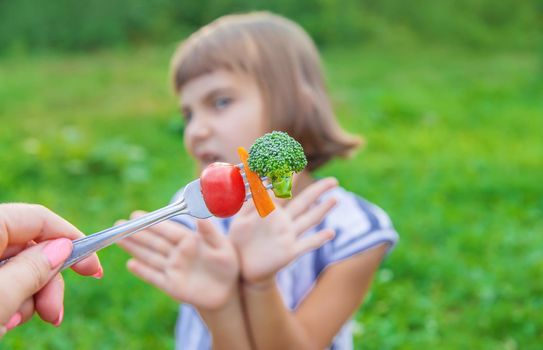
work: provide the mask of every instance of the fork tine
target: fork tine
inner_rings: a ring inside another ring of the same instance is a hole
[[[239,163],[239,164],[234,165],[240,169],[240,170],[244,170],[244,166],[243,163]],[[268,177],[266,176],[264,176],[260,178],[262,179],[260,180],[264,181],[268,180]],[[240,172],[242,175],[244,179],[246,176],[244,171],[241,171],[243,172]]]
[[[251,198],[252,198],[252,193],[248,191],[246,191],[245,201],[246,201]],[[265,186],[266,190],[272,189],[273,187],[273,185],[272,184],[268,184],[266,185]]]

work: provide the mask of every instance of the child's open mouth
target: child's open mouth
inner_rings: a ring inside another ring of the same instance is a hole
[[[198,159],[202,166],[205,167],[212,163],[217,162],[221,162],[223,158],[218,155],[210,153],[204,153],[202,154],[197,156]]]

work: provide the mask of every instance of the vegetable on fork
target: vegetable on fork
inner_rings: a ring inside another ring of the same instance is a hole
[[[243,205],[246,196],[245,185],[239,168],[232,164],[220,162],[215,162],[205,168],[200,177],[201,192],[205,203],[210,212],[215,216],[220,217],[230,217],[237,213]]]
[[[292,180],[293,173],[304,169],[307,162],[302,146],[285,132],[273,131],[257,139],[248,152],[242,147],[238,147],[238,154],[242,163],[236,166],[228,163],[212,163],[203,171],[200,178],[202,195],[206,206],[213,215],[219,217],[229,217],[238,212],[245,200],[251,197],[260,216],[265,217],[275,209],[275,205],[267,191],[271,186],[277,198],[291,198]],[[271,183],[265,186],[261,181],[266,179]],[[250,188],[250,192],[246,197],[246,187]],[[246,178],[246,184],[242,178]],[[240,170],[244,172],[243,176]]]
[[[252,196],[253,202],[260,216],[264,217],[271,213],[275,209],[275,205],[261,181],[261,180],[258,174],[250,170],[248,163],[249,153],[242,147],[238,147],[238,154],[243,164],[243,166]]]
[[[257,173],[260,177],[268,177],[272,183],[274,193],[277,198],[291,198],[292,180],[293,173],[302,171],[307,166],[307,161],[301,144],[284,132],[274,131],[264,135],[256,140],[250,148],[248,163],[250,170]]]

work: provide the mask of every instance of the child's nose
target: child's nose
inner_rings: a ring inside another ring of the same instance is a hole
[[[209,137],[212,133],[212,129],[210,124],[204,118],[200,117],[194,117],[191,121],[186,130],[189,138],[200,139]]]

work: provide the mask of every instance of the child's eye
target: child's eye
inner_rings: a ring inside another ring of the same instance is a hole
[[[214,101],[214,106],[217,110],[221,110],[227,107],[232,101],[232,99],[228,97],[219,97],[221,98],[216,98]]]
[[[182,114],[182,116],[186,124],[187,122],[187,124],[191,121],[192,117],[192,112],[190,111],[183,111]]]

